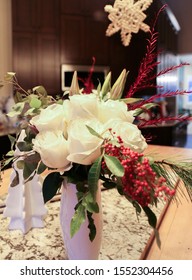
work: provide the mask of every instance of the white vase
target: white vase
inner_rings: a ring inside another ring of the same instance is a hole
[[[97,193],[97,202],[99,206],[99,213],[93,213],[94,222],[96,227],[96,235],[95,239],[91,242],[89,238],[88,220],[86,220],[81,226],[79,231],[71,238],[70,235],[70,225],[72,217],[75,211],[74,208],[77,203],[76,191],[76,185],[69,183],[64,183],[62,189],[61,201],[60,214],[60,221],[63,238],[64,246],[66,250],[67,256],[69,260],[95,260],[99,259],[99,255],[101,247],[102,237],[103,224],[101,202],[101,191],[100,184]]]

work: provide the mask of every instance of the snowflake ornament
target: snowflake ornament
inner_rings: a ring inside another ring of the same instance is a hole
[[[147,32],[151,29],[148,25],[143,22],[145,20],[146,16],[147,15],[142,12],[144,11],[150,6],[153,1],[154,0],[116,0],[113,6],[107,4],[104,8],[105,11],[109,13],[108,17],[111,22],[108,27],[106,31],[106,36],[110,36],[119,31],[121,32],[121,40],[124,46],[128,46],[130,43],[132,35],[132,33],[137,33],[140,29],[144,31],[145,32]]]

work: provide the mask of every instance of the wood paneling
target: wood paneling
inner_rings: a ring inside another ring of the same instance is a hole
[[[129,72],[126,90],[134,80],[137,75],[139,65],[145,53],[147,34],[141,31],[137,34],[133,34],[133,38],[130,45],[127,48],[122,45],[119,32],[110,37],[106,37],[106,30],[109,23],[108,17],[108,13],[104,12],[104,6],[107,4],[113,4],[113,1],[103,0],[72,0],[68,1],[58,0],[12,0],[13,18],[13,49],[14,55],[13,62],[14,68],[21,83],[25,87],[30,88],[38,84],[45,84],[50,94],[55,94],[61,92],[60,75],[61,64],[92,64],[92,57],[96,57],[96,65],[108,65],[112,73],[112,83],[125,67]],[[157,8],[155,2],[146,12],[148,16],[146,22],[151,25],[151,18],[154,18]],[[162,39],[165,45],[169,43]],[[149,94],[155,94],[148,91]]]

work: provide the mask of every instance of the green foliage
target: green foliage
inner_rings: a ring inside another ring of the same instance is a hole
[[[113,174],[118,177],[123,177],[124,173],[124,168],[121,164],[120,162],[116,157],[107,155],[105,153],[104,158],[104,159],[108,168],[111,172]]]
[[[96,201],[96,195],[98,187],[98,182],[100,175],[101,167],[102,157],[100,156],[92,165],[89,171],[88,176],[88,183],[89,189],[94,201]]]
[[[103,140],[103,137],[92,128],[90,126],[86,125],[87,128],[91,134]]]
[[[90,241],[93,241],[96,235],[96,227],[94,223],[94,220],[92,216],[93,214],[89,212],[87,212],[87,216],[89,224],[88,225],[89,231],[90,229],[89,237]]]
[[[86,212],[85,207],[81,204],[79,204],[76,209],[74,214],[71,220],[70,229],[70,234],[72,238],[79,230],[83,222],[85,222],[86,216]]]
[[[157,218],[154,212],[147,206],[143,207],[143,209],[145,213],[148,218],[148,222],[150,226],[154,229],[154,232],[157,244],[159,248],[161,247],[161,243],[159,235],[159,233],[156,227],[157,225]]]
[[[59,172],[53,172],[49,174],[48,174],[44,180],[43,185],[42,191],[44,200],[45,203],[54,197],[57,192],[60,188],[63,181],[63,178],[61,177]]]
[[[18,185],[19,183],[19,175],[16,169],[15,172],[15,177],[13,179],[10,183],[10,187],[14,187]]]
[[[97,203],[98,202],[95,202],[91,193],[89,191],[84,197],[82,201],[82,204],[86,209],[88,211],[91,213],[99,213],[99,207]]]
[[[157,103],[148,103],[144,105],[139,108],[135,109],[134,115],[135,117],[143,113],[144,112],[145,112],[151,109],[151,108],[159,106]]]

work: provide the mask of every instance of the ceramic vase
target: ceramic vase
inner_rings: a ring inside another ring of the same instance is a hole
[[[64,244],[65,249],[69,260],[95,260],[99,259],[99,255],[101,247],[102,239],[103,220],[102,218],[101,195],[101,189],[99,184],[97,195],[97,201],[100,210],[99,213],[93,213],[94,222],[96,227],[96,236],[94,240],[90,242],[89,237],[88,221],[87,218],[81,226],[79,231],[71,238],[70,235],[70,223],[75,211],[74,209],[77,202],[76,189],[76,185],[71,183],[63,183],[62,190],[61,198],[60,215],[60,220],[61,228]]]

